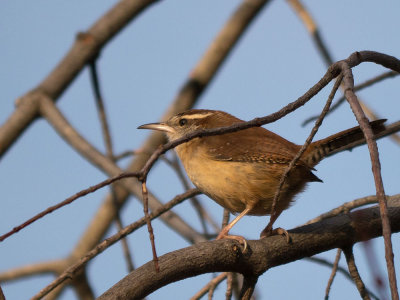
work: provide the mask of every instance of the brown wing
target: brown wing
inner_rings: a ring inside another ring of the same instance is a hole
[[[294,157],[301,148],[272,132],[260,127],[256,127],[237,132],[231,133],[220,136],[219,135],[202,138],[200,143],[207,143],[208,152],[207,154],[213,159],[218,160],[242,162],[250,162],[263,161],[271,163],[277,163],[288,164]],[[305,165],[304,161],[299,163]]]

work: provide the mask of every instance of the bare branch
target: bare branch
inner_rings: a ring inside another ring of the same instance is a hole
[[[226,279],[227,275],[227,273],[225,272],[218,275],[218,276],[214,278],[210,281],[200,290],[192,297],[191,296],[190,300],[197,300],[204,296],[210,289],[211,287],[216,286],[221,282]]]
[[[22,229],[28,226],[34,222],[60,208],[71,203],[76,200],[90,193],[97,191],[97,190],[110,184],[123,178],[136,177],[138,176],[138,174],[132,173],[123,173],[116,176],[105,180],[97,184],[90,187],[79,192],[59,203],[50,207],[24,222],[24,223],[15,227],[10,231],[0,236],[0,242],[4,241],[7,238],[15,233],[19,232]]]
[[[391,291],[393,299],[399,299],[395,269],[393,259],[393,252],[391,238],[391,229],[387,214],[387,207],[381,172],[379,156],[376,142],[371,128],[367,119],[353,90],[354,84],[352,71],[345,61],[342,65],[344,77],[343,82],[345,89],[345,95],[360,126],[360,127],[364,134],[370,154],[372,168],[377,196],[379,203],[382,220],[382,227],[385,244],[385,254]],[[385,65],[389,63],[388,57],[380,57],[374,60],[375,54],[369,53],[365,53],[365,60],[369,62],[368,57],[373,56],[370,59],[375,62]],[[361,53],[356,53],[357,58],[362,58],[363,54]]]
[[[43,98],[49,98],[55,101],[76,77],[88,62],[100,52],[101,48],[123,28],[144,10],[157,1],[151,0],[140,0],[136,1],[126,0],[121,0],[103,16],[85,33],[79,34],[74,44],[57,66],[53,70],[37,87],[27,93],[16,101],[16,110],[0,128],[0,158],[9,148],[38,115],[39,105]]]
[[[146,217],[144,217],[139,220],[127,226],[116,234],[108,238],[102,242],[71,266],[67,269],[56,279],[49,285],[40,291],[32,300],[36,299],[40,299],[66,280],[73,278],[74,274],[80,270],[87,262],[124,237],[136,230],[142,226],[146,225]],[[176,197],[172,200],[163,206],[155,210],[149,215],[150,219],[154,219],[168,211],[174,206],[191,197],[200,193],[200,191],[196,189],[192,189]]]
[[[361,90],[372,85],[380,82],[385,79],[394,77],[399,75],[399,73],[392,71],[388,71],[383,73],[382,74],[372,78],[354,87],[354,92]],[[335,111],[342,103],[346,101],[346,98],[342,95],[332,106],[329,111],[327,115],[328,115]],[[309,118],[303,121],[302,126],[304,126],[318,118],[318,115]],[[376,119],[380,119],[377,117],[373,118]]]
[[[343,74],[340,74],[337,79],[333,87],[325,105],[310,134],[303,145],[287,167],[280,180],[279,185],[275,193],[271,210],[271,217],[275,212],[276,204],[278,200],[283,186],[287,178],[290,171],[294,166],[306,150],[308,146],[311,142],[318,130],[322,123],[324,118],[329,110],[329,108],[336,93],[340,85],[343,78]]]
[[[243,256],[238,245],[234,240],[219,240],[202,243],[172,252],[159,257],[161,272],[156,274],[152,262],[145,264],[128,275],[102,295],[98,299],[115,299],[122,297],[133,299],[140,299],[155,290],[172,282],[186,278],[210,272],[237,272],[249,276],[258,276],[270,268],[316,254],[330,249],[339,248],[364,240],[370,239],[382,235],[382,227],[378,206],[345,215],[341,215],[315,223],[291,230],[292,244],[287,244],[285,240],[276,236],[254,241],[248,241],[249,253]],[[400,201],[390,201],[389,215],[393,225],[393,232],[400,231]],[[363,217],[359,218],[361,212]]]
[[[142,177],[142,172],[123,173],[123,170],[119,168],[116,164],[102,154],[78,133],[68,122],[61,113],[51,101],[43,101],[41,107],[41,111],[43,115],[60,135],[76,150],[87,159],[110,176],[118,176],[133,177]],[[181,218],[175,213],[169,211],[168,216],[164,215],[161,219],[179,233],[190,241],[200,241],[204,240],[203,236],[199,234]],[[136,180],[131,179],[118,182],[118,186],[120,184],[139,200],[142,196],[142,191],[141,184]],[[152,211],[159,207],[163,205],[153,194],[149,192],[149,206]],[[107,183],[112,183],[116,181],[113,180]],[[131,174],[128,176],[125,174]]]
[[[337,253],[335,259],[330,277],[327,284],[325,295],[325,300],[328,300],[329,298],[329,293],[334,279],[336,275],[338,269],[338,265],[341,255],[341,249],[337,249]]]
[[[308,257],[304,258],[305,260],[326,266],[332,269],[334,265],[334,264],[330,262],[325,259],[318,257],[314,256],[312,257]],[[350,281],[355,284],[349,272],[344,268],[340,266],[338,266],[337,269],[337,271],[341,273],[344,277]],[[370,296],[376,300],[377,300],[381,299],[375,295],[372,291],[368,290],[367,291]]]
[[[25,277],[41,274],[55,273],[65,264],[64,260],[52,260],[54,261],[49,261],[33,264],[26,265],[0,273],[0,282],[10,281],[12,280],[19,279]]]
[[[353,200],[354,201],[347,202],[342,205],[327,212],[315,218],[310,220],[303,225],[306,225],[320,221],[324,219],[338,215],[342,213],[348,212],[356,208],[358,208],[365,205],[377,203],[378,201],[376,195],[372,195],[374,196],[369,196]],[[396,201],[400,198],[400,194],[395,195],[391,196],[386,196],[388,201]]]
[[[349,270],[350,274],[352,277],[363,300],[370,300],[370,298],[367,292],[364,284],[360,276],[355,263],[352,247],[347,247],[343,249],[343,251],[345,255]]]

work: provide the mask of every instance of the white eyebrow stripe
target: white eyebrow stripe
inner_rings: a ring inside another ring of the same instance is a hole
[[[188,119],[201,119],[209,116],[213,114],[214,113],[211,112],[207,113],[202,113],[196,114],[184,115],[181,117]]]

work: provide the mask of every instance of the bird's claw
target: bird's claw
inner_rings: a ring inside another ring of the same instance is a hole
[[[264,238],[275,235],[284,235],[286,238],[287,243],[291,243],[292,240],[290,234],[284,229],[280,227],[279,227],[272,230],[265,230],[261,232],[260,237],[260,238]]]
[[[221,232],[217,237],[216,240],[225,239],[232,239],[238,241],[243,247],[243,249],[242,253],[245,253],[247,250],[247,242],[245,238],[241,236],[233,235],[229,235],[225,233]]]

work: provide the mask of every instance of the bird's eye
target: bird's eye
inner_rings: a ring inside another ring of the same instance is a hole
[[[179,125],[182,126],[186,125],[187,123],[187,119],[183,118],[179,120]]]

